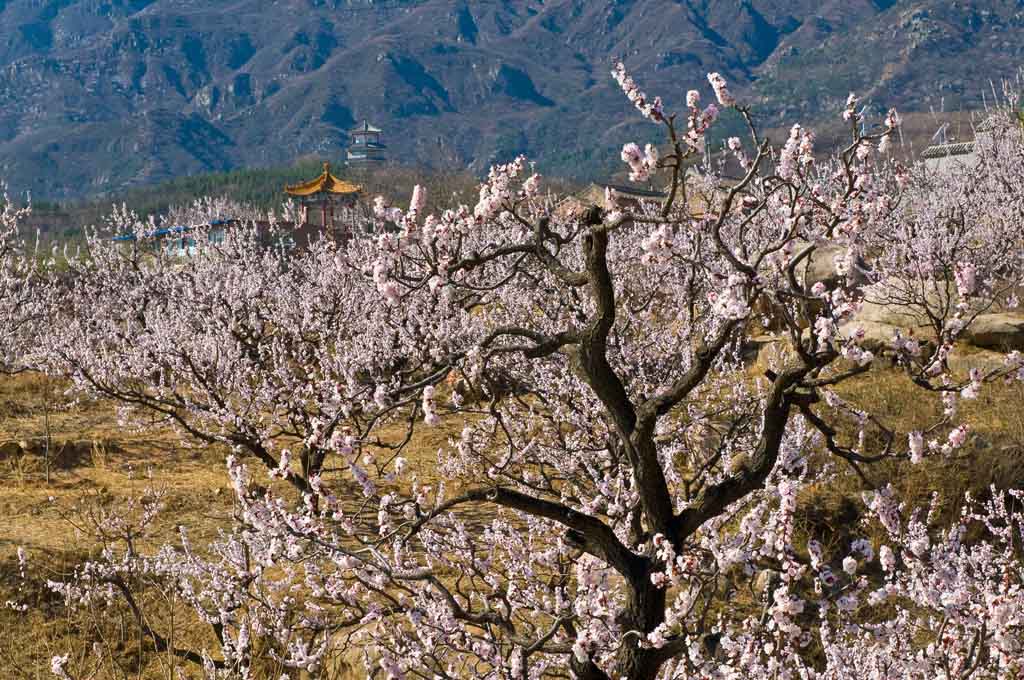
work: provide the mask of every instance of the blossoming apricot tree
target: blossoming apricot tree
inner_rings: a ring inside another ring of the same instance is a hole
[[[870,473],[873,463],[948,455],[967,440],[954,405],[1021,368],[1015,355],[1000,369],[957,376],[948,365],[949,348],[979,312],[1005,300],[1022,278],[1023,188],[1009,173],[1024,147],[1012,129],[953,192],[887,156],[899,119],[893,111],[874,133],[866,133],[855,96],[846,105],[851,142],[828,159],[815,152],[813,134],[796,124],[781,147],[772,146],[718,73],[708,77],[718,103],[701,108],[699,91],[690,91],[681,116],[644,94],[620,64],[612,74],[641,114],[665,130],[665,144],[626,144],[621,155],[635,179],[667,178],[666,200],[633,208],[615,203],[576,211],[547,197],[524,158],[493,168],[475,205],[424,216],[424,189],[417,189],[408,210],[376,201],[377,237],[338,244],[325,239],[298,253],[261,245],[256,228],[236,231],[184,261],[92,240],[89,257],[74,262],[64,302],[68,334],[45,341],[47,369],[68,375],[84,390],[122,401],[127,413],[158,413],[194,440],[233,446],[228,468],[239,503],[239,523],[205,554],[190,547],[141,556],[130,542],[58,587],[73,604],[126,595],[121,586],[143,575],[182,596],[213,629],[220,649],[173,650],[215,677],[255,677],[260,648],[284,667],[327,673],[338,651],[355,645],[373,677],[408,678],[1016,678],[1024,671],[1024,570],[1020,557],[1019,493],[967,505],[957,525],[939,530]],[[854,316],[865,298],[923,309],[929,320],[916,335],[893,335],[886,347],[921,392],[942,396],[946,411],[925,430],[903,432],[840,395],[841,386],[876,363]],[[864,501],[888,538],[826,547],[796,530],[801,490],[837,475],[833,460],[853,469],[870,489]],[[747,126],[699,176],[686,168],[703,157],[720,108],[733,110]],[[422,428],[454,428],[432,471],[408,458]],[[752,369],[747,352],[768,324],[789,348]],[[813,281],[809,265],[827,249],[837,253],[834,279]],[[294,490],[258,484],[248,458]],[[981,524],[986,537],[970,544],[967,529]],[[853,285],[857,272],[872,286]]]
[[[20,349],[26,346],[26,338],[31,337],[31,326],[40,321],[40,317],[45,308],[42,295],[38,294],[35,284],[37,262],[36,253],[24,243],[19,232],[19,225],[28,212],[28,208],[17,208],[6,194],[0,194],[0,373],[24,369],[24,356]]]

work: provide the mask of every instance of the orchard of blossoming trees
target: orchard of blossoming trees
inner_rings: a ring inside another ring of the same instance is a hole
[[[610,191],[604,208],[561,211],[524,158],[492,169],[474,205],[425,216],[425,189],[417,189],[407,210],[377,200],[372,236],[341,244],[325,239],[300,252],[267,245],[254,226],[206,242],[188,259],[112,242],[99,232],[49,280],[13,250],[3,249],[0,337],[18,339],[17,362],[70,380],[75,393],[113,399],[126,424],[171,424],[187,443],[228,445],[227,471],[237,496],[237,519],[213,545],[192,546],[185,526],[179,542],[147,553],[135,539],[159,511],[159,493],[147,494],[129,512],[97,518],[107,548],[67,580],[50,583],[71,606],[127,601],[157,649],[176,655],[208,678],[259,678],[263,658],[314,677],[328,677],[335,657],[358,652],[374,678],[1024,678],[1024,575],[1020,490],[994,490],[986,500],[965,499],[957,521],[938,523],[938,507],[912,507],[874,470],[881,465],[957,456],[970,430],[957,408],[996,381],[1024,379],[1024,359],[1010,353],[1004,366],[957,375],[947,360],[954,343],[985,310],[1013,307],[1024,270],[1024,140],[1008,118],[979,150],[979,164],[937,178],[889,157],[900,118],[892,111],[868,134],[852,94],[844,111],[850,143],[827,158],[815,151],[812,132],[794,124],[784,145],[772,146],[718,73],[708,76],[715,103],[694,89],[675,115],[640,89],[621,65],[612,74],[639,112],[666,135],[622,148],[634,179],[666,182],[668,200],[638,208],[622,207]],[[867,350],[855,314],[866,301],[899,309],[917,322],[886,340],[885,357],[922,396],[945,405],[935,422],[909,433],[840,394],[842,386],[884,361]],[[807,536],[794,525],[807,489],[857,474],[873,533],[840,543]],[[184,649],[140,612],[140,584],[172,593],[210,627],[213,645]],[[425,484],[407,449],[426,428],[449,428],[453,438],[436,456],[443,483]],[[746,121],[747,135],[729,139],[696,174],[685,169],[705,156],[707,134],[726,107]],[[746,352],[767,326],[787,347],[752,367]],[[51,668],[59,678],[89,677],[89,655],[60,655]],[[808,265],[824,251],[837,252],[834,279],[811,281]],[[7,211],[2,242],[14,243]],[[18,301],[29,285],[34,306]]]
[[[33,335],[30,328],[39,318],[46,308],[43,297],[37,294],[38,274],[36,253],[19,237],[18,225],[27,213],[26,209],[16,209],[6,195],[0,195],[0,372],[10,372],[27,368],[22,359],[21,348],[26,346],[26,340]]]

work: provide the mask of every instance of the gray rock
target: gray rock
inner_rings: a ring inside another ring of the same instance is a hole
[[[903,329],[904,333],[913,331],[915,336],[929,335],[933,334],[930,322],[922,312],[909,308],[866,301],[862,305],[861,309],[855,316],[856,322],[878,324]]]
[[[961,336],[962,340],[976,347],[1005,351],[1016,350],[1024,350],[1024,314],[1008,312],[979,315],[964,332]]]
[[[898,331],[903,332],[898,326],[867,320],[856,319],[840,326],[840,332],[847,337],[852,337],[858,329],[863,329],[864,337],[860,344],[860,346],[876,355],[880,355],[885,352],[891,350],[894,337]]]
[[[817,247],[813,253],[798,266],[797,271],[801,282],[807,291],[819,281],[831,290],[843,285],[848,288],[858,288],[866,284],[867,280],[863,273],[867,266],[863,260],[858,258],[853,269],[845,278],[838,273],[835,261],[837,257],[844,256],[848,250],[847,246],[840,244],[822,244]],[[797,241],[794,246],[794,253],[798,253],[807,246],[807,242]]]
[[[954,313],[958,300],[955,285],[943,282],[929,283],[927,289],[922,290],[920,282],[897,279],[888,279],[873,284],[864,288],[864,301],[856,317],[859,320],[886,324],[904,329],[908,331],[913,330],[918,337],[923,333],[931,333],[932,323],[931,316],[938,318],[948,318]]]
[[[764,351],[768,348],[776,345],[785,341],[784,337],[780,335],[765,334],[748,336],[744,338],[741,353],[744,360],[749,363],[756,363]]]

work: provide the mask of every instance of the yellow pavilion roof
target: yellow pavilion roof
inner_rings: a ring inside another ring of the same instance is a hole
[[[301,197],[310,196],[319,193],[342,194],[351,194],[361,192],[362,186],[339,179],[331,173],[329,163],[325,162],[323,166],[323,173],[315,179],[299,184],[285,186],[285,192],[290,195]]]

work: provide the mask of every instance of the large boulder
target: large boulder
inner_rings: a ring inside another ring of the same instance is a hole
[[[854,319],[854,324],[899,327],[905,335],[910,334],[923,341],[934,340],[933,318],[950,320],[956,313],[961,300],[954,283],[943,281],[923,282],[897,279],[889,279],[863,287],[864,301]],[[960,341],[972,346],[1002,351],[1024,350],[1024,313],[1009,311],[997,304],[990,313],[980,314],[960,336]],[[968,311],[972,303],[968,300]]]
[[[976,347],[1001,351],[1024,350],[1024,314],[1009,312],[979,315],[961,335],[961,340]]]
[[[840,326],[840,332],[847,337],[852,337],[858,329],[863,330],[864,334],[860,346],[876,355],[880,355],[892,349],[893,341],[897,332],[906,335],[906,331],[895,325],[873,321],[857,319]]]
[[[941,318],[952,317],[959,302],[955,285],[944,282],[933,282],[925,284],[915,281],[891,278],[874,283],[863,288],[864,298],[860,311],[856,315],[856,320],[897,326],[916,335],[932,333],[932,317]]]
[[[921,309],[894,304],[887,304],[878,302],[864,301],[854,318],[857,323],[878,324],[903,329],[904,334],[911,332],[916,336],[934,334],[932,325],[926,314]]]
[[[740,352],[745,364],[756,374],[762,374],[767,370],[777,370],[791,358],[792,350],[787,336],[777,333],[769,333],[745,338]]]
[[[856,290],[868,282],[864,274],[866,264],[861,260],[857,259],[857,266],[846,276],[839,273],[839,268],[836,263],[836,259],[847,255],[847,247],[839,244],[826,243],[820,245],[796,267],[795,272],[798,283],[807,291],[819,282],[824,284],[829,291],[842,287],[848,290]],[[774,301],[763,295],[757,298],[752,307],[753,317],[759,321],[763,330],[774,333],[785,330],[789,320],[778,313]],[[798,240],[793,242],[792,254],[797,255],[810,245],[809,241]],[[812,315],[820,311],[821,301],[812,301],[810,305]],[[801,326],[805,325],[802,318],[797,321]]]
[[[841,286],[855,289],[865,285],[868,281],[864,273],[867,269],[867,263],[858,257],[849,273],[843,276],[836,261],[847,256],[848,249],[846,245],[835,243],[824,243],[818,245],[814,251],[797,266],[798,281],[808,290],[821,281],[830,291]],[[793,243],[793,253],[798,254],[809,245],[809,241],[798,241]]]
[[[1014,350],[1024,350],[1024,314],[996,313],[978,316],[960,336],[958,344],[990,351],[962,353],[955,360],[968,369],[970,363],[987,369],[1003,363],[1003,353]],[[897,321],[907,318],[894,313],[890,316],[884,313],[875,314],[873,307],[868,315],[858,314],[855,319],[841,326],[840,331],[847,336],[852,336],[859,328],[865,332],[861,346],[878,355],[892,348],[893,340],[898,331],[904,337],[911,335],[924,345],[934,347],[934,337],[929,328],[905,323],[888,323],[884,320]]]

